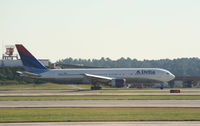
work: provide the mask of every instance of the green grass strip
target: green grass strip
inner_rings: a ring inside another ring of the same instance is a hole
[[[56,90],[63,89],[71,89],[69,90],[73,89],[77,89],[75,88],[74,88],[66,84],[59,84],[49,83],[46,83],[42,84],[16,84],[4,85],[0,85],[0,89],[3,90],[7,90],[5,89],[12,90],[10,89],[15,90],[19,90],[17,89],[22,90],[28,90],[26,89],[31,90],[36,90],[40,89],[38,90],[44,89],[53,90],[58,89]]]
[[[46,121],[152,121],[166,120],[181,121],[195,121],[200,120],[200,108],[0,108],[0,122],[13,122]]]
[[[13,97],[2,96],[1,98],[0,96],[0,101],[39,101],[56,100],[200,100],[200,96],[11,96]]]

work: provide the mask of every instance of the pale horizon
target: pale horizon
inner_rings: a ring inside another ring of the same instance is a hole
[[[0,38],[1,48],[0,55],[5,51],[3,46],[8,45],[23,44],[37,59],[49,59],[53,62],[70,57],[74,58],[89,59],[99,59],[102,57],[116,60],[122,57],[140,60],[176,59],[177,58],[191,58],[195,57],[200,58],[200,39],[199,35],[200,31],[200,1],[196,0],[169,0],[167,1],[155,0],[83,0],[31,0],[0,0],[0,14],[1,18],[0,23]]]

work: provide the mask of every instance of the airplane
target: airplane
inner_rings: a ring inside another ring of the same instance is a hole
[[[89,81],[91,84],[91,90],[101,90],[100,83],[106,84],[113,87],[125,87],[127,82],[128,83],[143,83],[147,82],[154,83],[162,83],[167,82],[174,79],[175,77],[172,73],[167,70],[159,68],[94,68],[82,69],[84,68],[78,69],[49,69],[44,66],[21,44],[17,44],[15,45],[21,58],[25,71],[21,72],[22,71],[17,71],[17,74],[18,73],[22,76],[39,79],[51,81],[63,81],[72,83],[73,82],[78,82]]]

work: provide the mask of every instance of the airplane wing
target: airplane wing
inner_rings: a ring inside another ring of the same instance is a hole
[[[111,82],[114,78],[103,76],[96,75],[90,74],[84,73],[86,74],[83,74],[85,77],[92,81],[99,82],[108,83],[106,82]]]
[[[17,73],[21,76],[31,77],[34,78],[42,76],[41,75],[33,73],[27,72],[23,71],[25,72],[17,71]]]

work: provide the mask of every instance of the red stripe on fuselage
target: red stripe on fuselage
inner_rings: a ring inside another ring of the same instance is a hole
[[[23,54],[28,56],[32,56],[32,55],[24,46],[20,44],[16,44],[16,47],[19,52]]]

